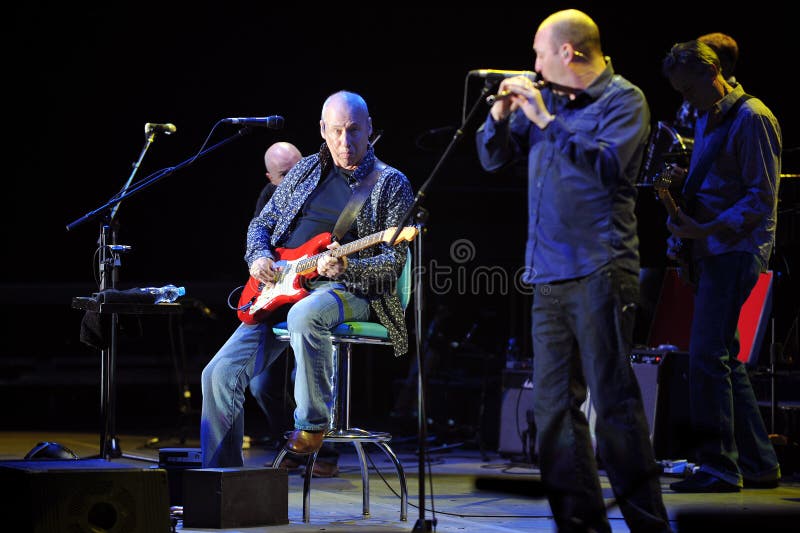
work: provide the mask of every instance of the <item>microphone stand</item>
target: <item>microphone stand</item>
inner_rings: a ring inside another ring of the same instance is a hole
[[[156,132],[155,130],[146,131],[146,139],[145,144],[139,156],[138,160],[134,163],[132,171],[126,182],[118,195],[124,195],[129,188],[135,175],[138,170],[145,155],[150,146],[154,141]],[[110,215],[109,220],[113,223],[121,202],[121,199],[112,209]]]
[[[204,150],[173,167],[169,167],[161,170],[149,176],[135,185],[130,189],[116,196],[101,206],[76,220],[66,225],[67,231],[71,231],[76,227],[96,217],[106,209],[116,204],[146,188],[172,173],[189,165],[211,152],[235,139],[239,138],[252,130],[248,127],[242,127],[235,135],[231,136]]]
[[[101,423],[100,445],[99,458],[107,459],[123,457],[123,453],[115,433],[115,388],[116,350],[119,317],[117,313],[110,313],[110,337],[108,347],[101,349],[100,411]],[[129,251],[131,247],[117,244],[117,232],[119,226],[115,219],[119,207],[147,151],[155,139],[155,131],[146,132],[145,144],[136,162],[134,163],[132,171],[120,192],[115,196],[120,198],[110,211],[101,225],[98,243],[99,247],[98,262],[99,283],[98,290],[101,292],[107,289],[116,289],[119,278],[120,252]]]
[[[456,132],[427,179],[419,189],[414,200],[404,215],[389,243],[391,247],[403,229],[412,217],[419,230],[418,236],[415,240],[415,262],[413,287],[414,286],[415,347],[418,378],[417,382],[418,388],[417,408],[418,414],[418,431],[419,517],[413,528],[413,532],[432,532],[436,522],[435,517],[429,521],[425,517],[425,467],[427,452],[426,446],[427,434],[427,422],[425,410],[425,388],[426,382],[423,374],[424,370],[421,345],[423,314],[423,302],[422,257],[424,226],[429,213],[421,204],[436,175],[458,142],[463,136],[465,127],[475,114],[481,103],[484,103],[489,91],[494,85],[494,81],[487,78],[479,97]]]
[[[173,167],[166,168],[146,178],[131,189],[129,187],[149,147],[154,140],[155,130],[148,133],[144,146],[130,176],[120,192],[103,205],[65,226],[68,232],[87,221],[103,215],[99,239],[99,290],[115,289],[119,278],[120,252],[129,251],[131,247],[116,244],[117,232],[114,218],[121,202],[125,199],[200,158],[233,140],[251,132],[250,128],[244,127],[235,134],[206,149]],[[115,380],[119,313],[113,312],[110,315],[110,330],[108,346],[101,350],[100,410],[101,422],[100,449],[98,457],[107,460],[124,456],[115,433]],[[136,456],[125,456],[135,459],[143,459]]]

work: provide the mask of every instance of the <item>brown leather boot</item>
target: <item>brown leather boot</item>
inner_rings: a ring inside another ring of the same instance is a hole
[[[287,441],[286,446],[287,450],[298,455],[308,455],[317,451],[322,447],[324,431],[316,431],[314,432],[302,430],[294,430]]]

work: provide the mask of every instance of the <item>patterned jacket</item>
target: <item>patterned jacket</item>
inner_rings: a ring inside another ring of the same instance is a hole
[[[402,305],[396,293],[396,282],[406,261],[408,244],[404,242],[391,247],[384,242],[364,249],[349,258],[347,269],[339,280],[344,282],[348,290],[367,297],[378,320],[387,328],[396,356],[405,354],[408,349],[408,335]],[[276,258],[274,250],[287,240],[297,216],[306,200],[320,181],[332,168],[333,163],[328,147],[324,143],[319,153],[301,159],[286,176],[260,214],[252,220],[248,228],[245,260],[249,266],[260,257]],[[413,201],[413,193],[407,177],[400,171],[387,165],[380,174],[368,200],[364,204],[355,222],[356,231],[359,238],[381,231],[393,226],[397,226]],[[376,162],[374,151],[371,146],[353,175],[359,182],[370,174]]]

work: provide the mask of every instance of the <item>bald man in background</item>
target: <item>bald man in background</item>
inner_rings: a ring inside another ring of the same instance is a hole
[[[266,170],[266,176],[269,181],[264,187],[259,195],[256,205],[254,216],[258,216],[263,208],[271,197],[278,185],[289,171],[302,157],[300,150],[294,145],[288,142],[280,141],[269,146],[265,153],[264,158]]]

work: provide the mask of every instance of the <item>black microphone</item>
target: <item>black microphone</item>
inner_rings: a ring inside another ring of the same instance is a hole
[[[222,120],[223,123],[227,123],[245,126],[254,126],[265,127],[271,129],[282,129],[284,124],[284,117],[277,115],[265,117],[251,117],[227,118]]]
[[[468,75],[484,78],[505,78],[517,76],[524,76],[530,78],[534,78],[538,76],[536,72],[524,70],[522,71],[487,69],[470,70]]]
[[[159,123],[145,123],[145,134],[149,134],[155,132],[161,132],[167,135],[169,135],[176,132],[176,126],[171,123],[157,124]]]

